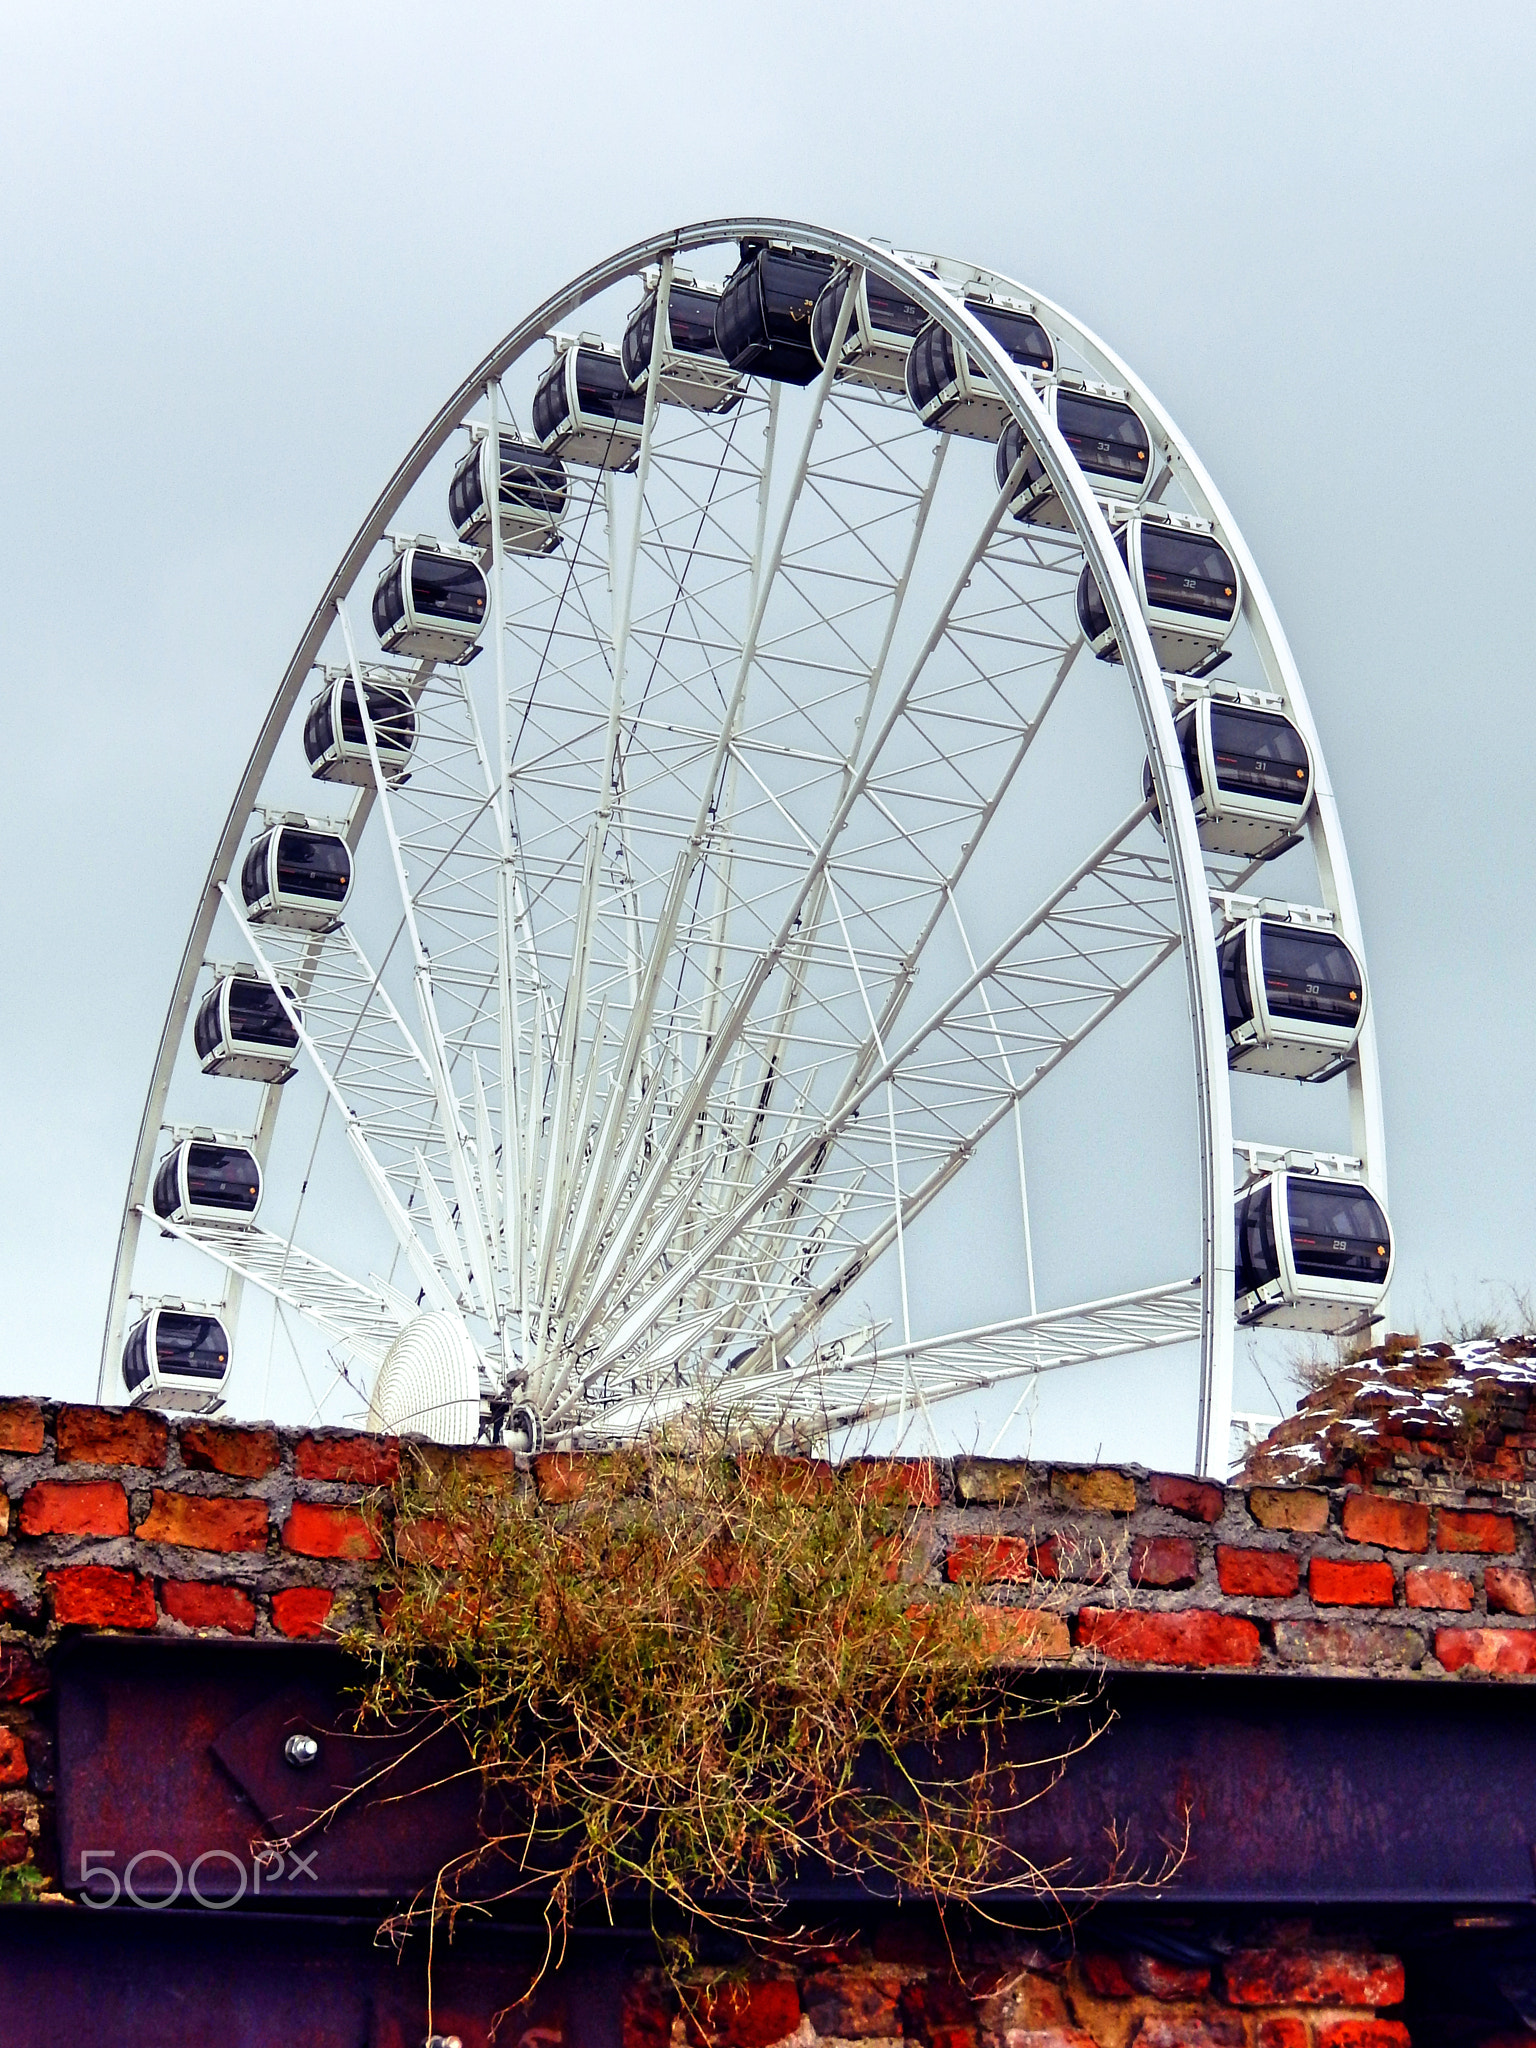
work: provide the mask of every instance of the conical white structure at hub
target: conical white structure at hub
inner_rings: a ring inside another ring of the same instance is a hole
[[[449,1312],[424,1313],[409,1323],[391,1346],[379,1370],[370,1399],[367,1427],[387,1434],[419,1434],[445,1444],[468,1444],[477,1436],[480,1405],[479,1365],[476,1351],[461,1320]]]

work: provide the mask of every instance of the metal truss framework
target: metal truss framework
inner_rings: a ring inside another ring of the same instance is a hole
[[[1232,1371],[1232,1131],[1212,913],[1257,867],[1202,854],[1164,680],[1106,517],[1034,388],[963,302],[970,282],[1025,298],[1087,372],[1128,389],[1152,427],[1164,492],[1211,522],[1245,579],[1245,621],[1263,681],[1308,738],[1316,766],[1312,839],[1325,906],[1358,952],[1358,919],[1331,790],[1298,677],[1256,568],[1208,479],[1161,409],[1119,360],[1061,310],[988,271],[915,259],[791,222],[706,222],[626,250],[538,309],[469,376],[400,466],[331,581],[274,699],[213,859],[165,1024],[129,1186],[102,1363],[113,1385],[139,1253],[156,1147],[217,916],[281,997],[380,1218],[383,1275],[356,1281],[285,1233],[225,1224],[168,1229],[225,1269],[229,1318],[254,1285],[371,1370],[422,1306],[461,1314],[481,1350],[487,1391],[528,1407],[550,1437],[582,1442],[635,1434],[704,1399],[801,1434],[905,1416],[1006,1380],[1199,1336],[1202,1360],[1196,1463],[1222,1468]],[[955,335],[1003,395],[1072,520],[1069,532],[1022,526],[1006,515],[1013,487],[955,490],[951,442],[922,428],[901,398],[822,376],[804,393],[752,380],[719,414],[660,403],[651,378],[634,475],[573,468],[559,549],[509,554],[491,522],[489,660],[454,668],[359,656],[358,624],[383,536],[461,424],[510,431],[510,391],[535,341],[650,263],[668,292],[674,256],[755,235],[781,238],[892,280]],[[1197,1278],[1042,1314],[1036,1308],[1020,1103],[1176,952],[1186,961],[1202,1163],[1203,1237]],[[1107,598],[1148,750],[1160,833],[1145,801],[1003,919],[975,914],[977,875],[1018,804],[1027,761],[1082,652],[1072,595],[1085,558]],[[355,922],[319,936],[249,922],[235,881],[242,839],[314,668],[356,683],[373,774],[342,820],[393,906],[371,955]],[[906,1236],[924,1213],[963,1198],[963,1172],[989,1134],[1012,1123],[1026,1256],[1027,1313],[975,1329],[936,1331],[910,1281]],[[384,775],[362,683],[391,683],[414,701],[418,736],[407,779]],[[1385,1191],[1376,1053],[1368,1017],[1350,1082],[1354,1149]],[[854,1284],[878,1265],[891,1276],[891,1318],[849,1326]],[[252,1142],[269,1159],[283,1090],[263,1090]]]

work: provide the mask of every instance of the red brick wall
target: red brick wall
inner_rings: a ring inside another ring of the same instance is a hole
[[[867,1483],[904,1495],[913,1516],[905,1573],[937,1598],[969,1586],[998,1611],[998,1661],[1011,1661],[1023,1641],[1035,1661],[1064,1668],[1099,1665],[1320,1673],[1410,1673],[1431,1681],[1536,1677],[1536,1520],[1515,1511],[1495,1482],[1426,1502],[1347,1487],[1223,1486],[1143,1470],[973,1459],[862,1465]],[[15,1399],[0,1402],[0,1865],[31,1858],[53,1780],[47,1708],[49,1651],[65,1629],[304,1640],[376,1618],[378,1533],[365,1510],[368,1491],[394,1478],[400,1449],[391,1439],[200,1422]],[[583,1459],[555,1454],[529,1461],[487,1448],[430,1454],[464,1460],[560,1499],[580,1495]],[[1254,2048],[1308,2048],[1277,2037]]]

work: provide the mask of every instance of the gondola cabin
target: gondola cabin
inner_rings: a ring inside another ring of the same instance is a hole
[[[532,423],[545,454],[607,470],[628,470],[637,464],[645,409],[644,392],[632,390],[619,352],[593,339],[564,345],[540,380],[533,401]]]
[[[133,1407],[206,1413],[220,1408],[230,1372],[230,1344],[222,1322],[212,1313],[160,1306],[152,1309],[135,1326],[124,1345],[121,1373]]]
[[[324,781],[371,787],[375,778],[355,684],[350,674],[328,680],[306,715],[302,739],[313,776]],[[365,681],[363,698],[374,733],[380,768],[386,783],[395,784],[406,778],[416,739],[417,721],[413,698],[401,687]]]
[[[1137,505],[1147,492],[1154,469],[1150,430],[1126,397],[1103,388],[1083,390],[1052,383],[1041,397],[1096,497],[1115,506]],[[1009,508],[1021,522],[1067,530],[1073,525],[1039,459],[1028,446],[1018,420],[1009,417],[997,444],[996,474],[999,490],[1006,487],[1022,455],[1023,465]]]
[[[1393,1240],[1384,1210],[1366,1185],[1285,1169],[1267,1175],[1240,1195],[1236,1205],[1236,1315],[1240,1324],[1339,1333],[1365,1328],[1388,1289],[1393,1263]]]
[[[1203,522],[1144,509],[1132,513],[1116,540],[1130,572],[1162,670],[1173,673],[1197,672],[1213,664],[1230,635],[1241,608],[1242,590],[1237,570],[1226,550]],[[1088,644],[1100,660],[1117,661],[1121,658],[1114,627],[1090,566],[1085,565],[1077,590],[1077,616]]]
[[[1309,813],[1312,795],[1311,755],[1302,734],[1285,715],[1207,696],[1186,707],[1176,715],[1175,728],[1194,805],[1201,845],[1208,851],[1251,858],[1274,855],[1290,847]],[[1161,832],[1163,823],[1156,804],[1151,765],[1143,767],[1143,794],[1153,802],[1153,819]]]
[[[245,1147],[195,1139],[182,1140],[161,1161],[152,1183],[152,1205],[155,1215],[172,1223],[248,1223],[253,1219],[260,1204],[262,1181],[260,1167],[252,1152]]]
[[[815,306],[834,269],[834,258],[784,245],[741,244],[741,263],[723,287],[715,318],[715,338],[731,370],[793,385],[809,385],[822,370],[811,341],[811,322]]]
[[[666,316],[658,346],[656,330],[660,292],[659,279],[647,279],[649,290],[628,320],[621,347],[622,364],[632,389],[643,392],[654,362],[660,401],[700,411],[725,412],[738,402],[743,378],[727,365],[715,337],[715,323],[721,288],[700,284],[684,273],[674,272],[667,295]]]
[[[1229,1064],[1234,1070],[1313,1081],[1339,1071],[1351,1058],[1364,1018],[1368,998],[1363,971],[1351,948],[1332,931],[1311,923],[1255,914],[1245,917],[1222,939],[1218,949]]]
[[[449,487],[449,513],[460,541],[481,551],[483,564],[491,555],[490,503],[498,502],[502,545],[508,553],[546,555],[559,545],[561,524],[567,504],[567,480],[562,462],[539,447],[503,434],[494,439],[489,433],[480,433],[454,470]],[[495,475],[499,450],[499,478]]]
[[[285,1083],[292,1075],[300,1035],[277,991],[266,980],[229,973],[219,977],[201,1000],[194,1023],[194,1044],[203,1074],[268,1083]],[[290,1005],[298,1013],[292,989],[284,989]]]
[[[339,833],[284,823],[265,832],[248,848],[241,872],[242,895],[252,921],[285,928],[322,931],[331,930],[340,919],[350,893],[353,869],[349,848]]]
[[[923,310],[897,286],[862,268],[852,272],[854,297],[836,371],[838,381],[896,393],[904,391],[907,360],[915,340],[928,320]],[[849,285],[849,273],[843,270],[831,279],[817,298],[811,321],[811,342],[818,363],[825,365]]]
[[[912,344],[906,367],[905,384],[908,399],[924,424],[943,432],[995,442],[1012,415],[1008,404],[982,368],[938,320],[925,325]],[[1005,301],[966,295],[965,308],[999,341],[1008,357],[1026,373],[1047,374],[1055,368],[1054,343],[1027,307]]]
[[[461,663],[471,656],[486,623],[488,591],[483,573],[473,560],[413,544],[402,549],[379,579],[372,602],[372,621],[382,649],[416,659]]]

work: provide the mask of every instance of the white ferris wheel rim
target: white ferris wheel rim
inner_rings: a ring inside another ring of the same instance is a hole
[[[1210,908],[1211,887],[1158,656],[1106,516],[1045,405],[1002,346],[924,259],[809,224],[776,218],[728,218],[697,223],[649,237],[592,266],[510,330],[442,405],[387,483],[333,572],[273,696],[214,851],[168,1006],[143,1113],[120,1230],[99,1384],[106,1391],[120,1354],[139,1232],[170,1087],[212,931],[268,769],[299,705],[306,679],[399,508],[470,411],[525,352],[608,288],[687,251],[748,239],[792,243],[891,282],[949,330],[995,385],[1047,475],[1105,599],[1142,725],[1163,829],[1188,989],[1200,1141],[1203,1225],[1199,1282],[1200,1394],[1194,1462],[1201,1471],[1224,1471],[1233,1364],[1233,1134],[1223,1015]],[[955,264],[950,273],[1008,294],[1036,310],[1130,394],[1191,499],[1239,567],[1245,612],[1269,686],[1280,695],[1313,754],[1315,799],[1308,827],[1324,901],[1345,941],[1363,958],[1358,911],[1335,800],[1301,679],[1256,564],[1215,486],[1168,414],[1133,371],[1082,323],[1031,288],[980,266]],[[1353,1142],[1365,1180],[1382,1196],[1386,1182],[1379,1071],[1372,1018],[1367,1012],[1349,1079]],[[1107,1304],[1086,1304],[1115,1324],[1115,1341],[1086,1355],[1103,1356],[1159,1340],[1159,1309],[1178,1289],[1147,1289]],[[1020,1337],[1035,1344],[1036,1365],[1071,1362],[1042,1344],[1052,1317],[1019,1319]]]

